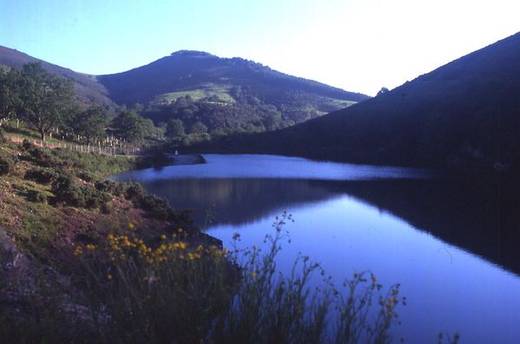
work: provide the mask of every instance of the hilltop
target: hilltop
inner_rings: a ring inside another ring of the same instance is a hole
[[[98,80],[107,90],[116,103],[130,106],[135,103],[143,104],[145,116],[159,123],[174,119],[181,120],[186,131],[195,131],[194,126],[202,127],[201,132],[218,135],[240,132],[259,132],[287,127],[351,105],[368,98],[364,95],[345,91],[316,82],[281,73],[261,64],[240,58],[221,58],[205,52],[183,50],[171,54],[147,65],[122,73],[98,76]]]

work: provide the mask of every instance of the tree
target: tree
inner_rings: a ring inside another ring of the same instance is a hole
[[[130,111],[123,111],[115,118],[114,118],[111,125],[115,135],[119,138],[127,141],[132,143],[139,142],[143,141],[145,136],[145,129],[143,125],[143,118],[134,112]]]
[[[382,87],[378,93],[377,92],[377,96],[384,94],[390,91],[389,90],[389,89],[385,87]]]
[[[8,118],[15,115],[20,106],[20,93],[19,91],[20,73],[13,69],[8,70],[10,71],[4,71],[0,70],[0,120]]]
[[[171,119],[167,122],[166,131],[166,137],[174,139],[183,137],[185,134],[185,130],[184,125],[182,121],[178,119]]]
[[[75,134],[82,136],[86,139],[87,144],[91,144],[93,140],[98,139],[103,139],[106,135],[107,119],[102,108],[98,106],[92,106],[76,115],[71,126]]]
[[[207,133],[208,129],[206,125],[199,121],[198,121],[194,123],[191,128],[191,133],[194,134],[202,134]]]
[[[69,116],[72,109],[74,93],[72,80],[61,78],[46,72],[39,63],[24,64],[21,74],[21,89],[24,90],[20,94],[22,118],[36,129],[40,134],[42,141],[45,141],[48,134],[51,130],[59,125],[68,114]]]
[[[139,116],[139,120],[141,128],[143,131],[143,138],[147,138],[156,139],[160,138],[162,135],[161,130],[157,127],[155,125],[152,120],[148,118],[144,118],[141,116]]]

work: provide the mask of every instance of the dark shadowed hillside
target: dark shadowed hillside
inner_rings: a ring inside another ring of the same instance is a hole
[[[73,80],[74,82],[76,92],[80,101],[87,104],[94,104],[107,105],[112,108],[115,105],[107,95],[107,91],[101,84],[97,82],[95,76],[75,72],[69,69],[58,66],[38,59],[16,50],[0,46],[0,65],[4,65],[13,68],[19,69],[25,64],[39,62],[49,72]]]
[[[260,64],[239,58],[221,58],[204,52],[188,51],[179,51],[152,63],[123,73],[101,76],[97,79],[108,89],[110,95],[117,103],[129,105],[140,103],[145,105],[147,116],[157,122],[164,122],[173,118],[181,119],[187,129],[197,122],[204,124],[210,133],[223,134],[233,132],[270,130],[289,126],[350,105],[369,97],[361,94],[348,92],[312,81],[283,74]]]
[[[397,88],[362,103],[281,131],[257,136],[248,136],[220,142],[212,147],[222,150],[270,152],[305,156],[315,158],[365,163],[422,166],[508,169],[520,162],[520,78],[520,37],[519,33],[454,61]]]

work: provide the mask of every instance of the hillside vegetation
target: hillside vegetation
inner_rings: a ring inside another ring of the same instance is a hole
[[[520,33],[519,33],[454,61],[397,88],[380,94],[374,98],[353,106],[284,130],[260,135],[244,136],[214,143],[203,148],[225,151],[275,153],[305,156],[318,159],[326,159],[362,163],[468,169],[478,168],[500,170],[512,169],[519,166],[520,126]]]
[[[69,69],[58,66],[30,56],[22,52],[12,49],[6,47],[0,46],[0,66],[11,68],[20,69],[25,65],[31,63],[40,63],[45,70],[56,75],[73,81],[76,94],[79,100],[86,105],[96,105],[111,108],[116,106],[113,101],[109,98],[108,93],[104,86],[96,81],[96,76],[75,72]]]
[[[83,107],[98,106],[104,109],[104,114],[111,117],[122,110],[130,109],[152,120],[159,126],[165,126],[170,119],[182,121],[183,131],[170,138],[188,144],[234,133],[268,131],[288,127],[333,111],[341,109],[368,98],[364,95],[345,91],[316,82],[280,73],[260,64],[239,58],[221,58],[204,52],[180,51],[151,63],[122,73],[98,76],[83,74],[37,59],[18,51],[0,46],[0,69],[5,70],[13,69],[18,70],[30,63],[39,63],[47,72],[72,81],[78,103]]]
[[[98,80],[108,89],[110,95],[117,103],[129,105],[136,103],[142,104],[145,115],[157,123],[166,122],[170,119],[180,119],[187,130],[198,122],[204,124],[210,134],[227,134],[233,132],[256,132],[286,127],[345,107],[368,98],[364,95],[345,91],[312,81],[283,74],[260,64],[239,58],[221,58],[204,52],[190,51],[179,51],[145,66],[121,73],[99,76]]]

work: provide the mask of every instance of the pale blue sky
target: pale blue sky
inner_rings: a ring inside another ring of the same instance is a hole
[[[222,0],[218,1],[184,0],[0,0],[0,45],[14,48],[50,62],[84,73],[99,74],[119,72],[151,62],[174,51],[184,49],[204,50],[223,57],[239,56],[260,62],[280,71],[320,81],[349,90],[373,94],[384,85],[391,88],[456,58],[519,31],[520,0],[438,0],[434,1],[412,0]]]

